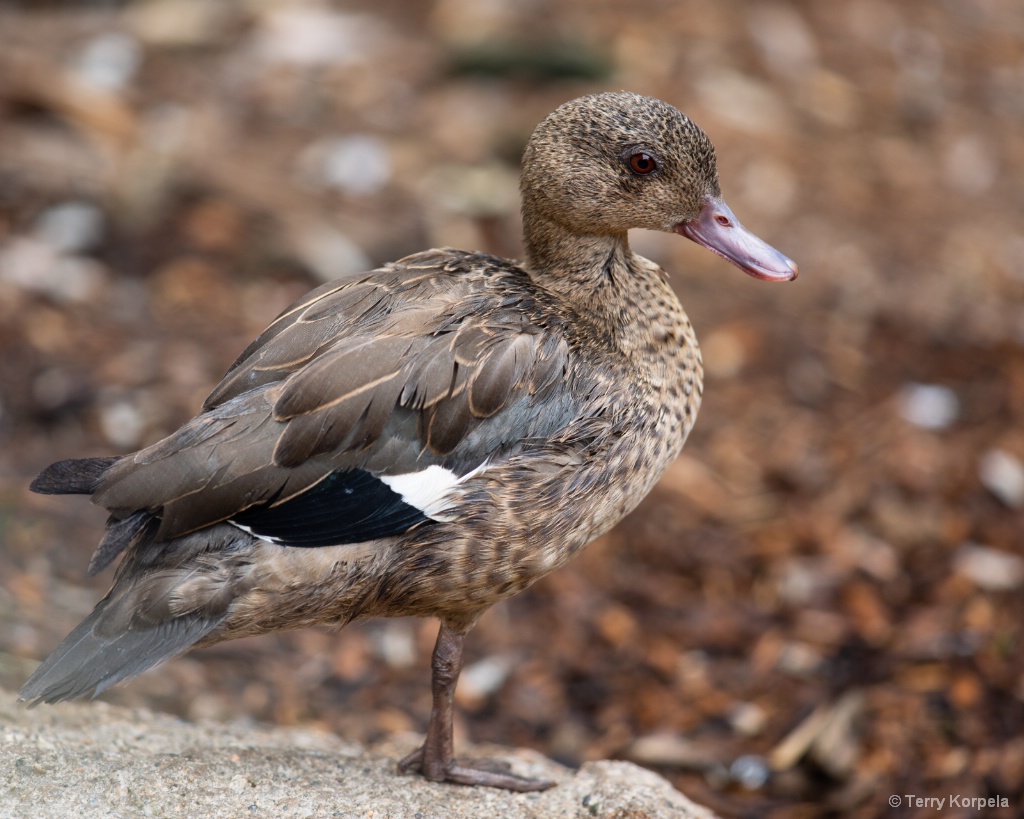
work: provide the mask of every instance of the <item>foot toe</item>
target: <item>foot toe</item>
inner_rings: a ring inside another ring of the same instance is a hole
[[[555,785],[555,781],[518,776],[512,772],[509,763],[503,760],[486,759],[464,764],[451,760],[446,764],[441,764],[436,772],[427,770],[424,763],[425,757],[424,747],[420,747],[405,757],[398,763],[399,770],[403,772],[416,771],[432,781],[443,782],[471,786],[491,787],[520,792],[531,792],[545,790]]]

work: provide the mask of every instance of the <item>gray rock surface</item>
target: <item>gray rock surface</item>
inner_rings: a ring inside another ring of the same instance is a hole
[[[577,817],[581,819],[712,818],[711,812],[692,803],[658,775],[627,762],[606,761],[587,763],[576,773],[530,751],[480,747],[464,749],[466,756],[490,756],[507,761],[517,773],[556,779],[557,786],[541,794],[515,794],[489,789],[440,785],[397,772],[395,759],[415,746],[417,737],[405,737],[368,750],[323,732],[239,724],[195,724],[142,710],[121,709],[99,702],[45,706],[29,711],[9,692],[0,693],[0,818],[55,817],[256,817],[337,817],[367,819],[447,819],[451,817]]]

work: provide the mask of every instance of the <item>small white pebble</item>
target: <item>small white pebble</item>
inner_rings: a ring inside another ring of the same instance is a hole
[[[963,544],[954,555],[953,566],[955,571],[965,576],[979,587],[988,591],[1007,591],[1019,588],[1024,580],[1024,558],[986,546],[968,542]]]
[[[744,788],[748,790],[758,790],[766,784],[770,775],[770,768],[764,757],[753,755],[745,755],[735,759],[730,768],[730,776]]]
[[[380,138],[365,134],[357,134],[315,143],[306,151],[303,162],[314,183],[355,196],[373,195],[383,189],[391,179],[391,162],[388,148]]]
[[[106,32],[88,41],[77,57],[74,68],[77,78],[91,86],[117,92],[129,84],[141,61],[142,50],[137,40],[129,35],[119,32]]]
[[[299,4],[284,4],[263,16],[262,24],[255,33],[255,52],[269,63],[290,63],[300,65],[341,65],[353,63],[371,56],[379,49],[383,34],[381,24],[372,16],[333,11]]]
[[[763,708],[754,703],[743,702],[738,704],[729,712],[728,719],[730,724],[736,732],[746,737],[752,737],[758,735],[764,728],[767,722],[767,715]]]
[[[91,249],[101,242],[105,231],[105,217],[100,208],[90,202],[78,201],[67,201],[48,208],[41,213],[36,222],[34,232],[35,237],[45,242],[58,252],[75,253]]]
[[[778,657],[777,666],[783,672],[798,677],[804,677],[816,673],[822,663],[822,657],[820,652],[805,643],[790,642],[784,646]]]
[[[376,636],[375,644],[380,656],[389,667],[396,668],[406,668],[412,665],[416,659],[416,647],[413,631],[404,623],[388,623]]]
[[[460,676],[459,685],[460,696],[467,696],[472,699],[478,699],[486,697],[494,693],[503,685],[514,667],[514,658],[509,655],[494,655],[485,658],[465,668]]]
[[[100,424],[104,435],[110,444],[123,449],[130,449],[138,446],[144,427],[144,420],[141,413],[135,404],[128,400],[121,399],[113,401],[102,408],[100,412]]]
[[[948,428],[959,418],[960,412],[959,400],[953,390],[945,386],[915,383],[907,383],[899,394],[899,407],[901,416],[913,425],[930,430],[939,430]]]
[[[990,449],[980,459],[978,469],[979,477],[983,485],[1006,505],[1015,509],[1024,506],[1024,465],[1018,458],[1002,449]]]
[[[789,604],[798,606],[805,605],[830,594],[837,582],[837,572],[835,566],[827,558],[799,557],[780,563],[777,578],[777,588],[780,598]]]
[[[60,367],[53,367],[44,370],[36,376],[31,385],[31,396],[39,406],[49,410],[57,409],[66,403],[70,398],[75,388],[75,383],[69,372]]]
[[[252,784],[246,775],[240,774],[231,778],[228,784],[228,787],[230,791],[236,794],[240,794],[246,791]]]
[[[0,250],[0,284],[6,283],[25,291],[41,293],[61,302],[83,301],[95,293],[106,277],[106,270],[100,262],[88,257],[61,254],[46,242],[35,238],[16,237],[10,240]]]

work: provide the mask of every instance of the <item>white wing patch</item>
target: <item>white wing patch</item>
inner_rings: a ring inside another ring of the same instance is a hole
[[[276,545],[282,545],[281,541],[272,537],[256,533],[249,527],[234,520],[230,519],[226,522],[258,539]]]
[[[465,475],[460,477],[450,470],[437,465],[432,465],[420,471],[395,475],[379,475],[378,479],[400,496],[404,502],[420,510],[429,518],[441,521],[448,519],[440,513],[445,511],[452,499],[451,491],[461,483],[481,473],[487,466],[486,462]]]

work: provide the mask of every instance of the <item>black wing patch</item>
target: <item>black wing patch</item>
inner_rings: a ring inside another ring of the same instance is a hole
[[[356,543],[403,533],[415,525],[429,520],[420,509],[405,502],[400,495],[369,472],[362,469],[333,473],[302,494],[277,505],[263,505],[252,507],[232,517],[230,522],[281,545],[300,547],[318,547]]]

